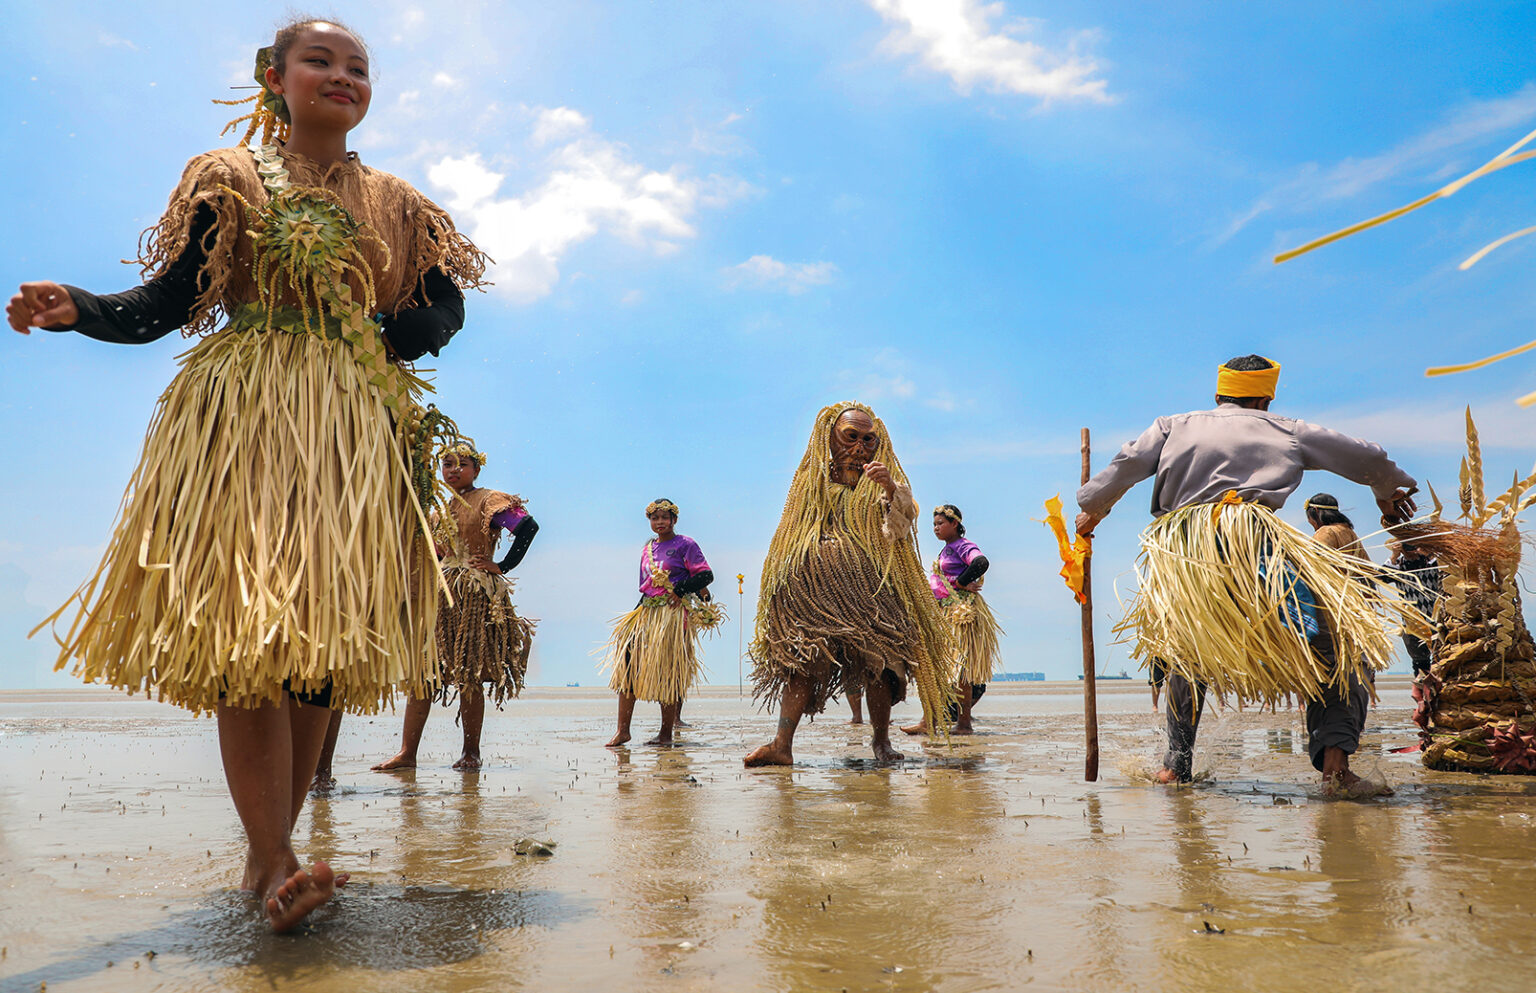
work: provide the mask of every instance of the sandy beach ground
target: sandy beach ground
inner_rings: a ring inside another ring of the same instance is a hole
[[[1160,729],[1142,682],[1101,684],[1102,777],[1084,784],[1078,684],[995,684],[977,709],[978,736],[947,748],[902,741],[909,760],[886,768],[869,762],[867,728],[849,727],[843,704],[801,731],[793,770],[743,770],[741,755],[770,736],[773,722],[730,688],[710,688],[688,703],[681,747],[607,751],[614,700],[600,689],[533,689],[485,723],[486,769],[476,776],[450,770],[460,740],[449,711],[434,710],[418,771],[394,775],[367,771],[398,745],[399,717],[348,718],[340,734],[336,793],[307,805],[295,837],[302,859],[325,858],[355,880],[297,936],[270,936],[237,886],[244,842],[221,777],[213,721],[97,690],[0,695],[0,990],[413,990],[1077,990],[1142,991],[1527,989],[1536,943],[1532,779],[1431,773],[1393,748],[1411,744],[1407,682],[1387,678],[1355,767],[1391,782],[1397,797],[1367,802],[1325,801],[1306,757],[1300,713],[1208,712],[1196,764],[1211,777],[1190,789],[1157,788],[1144,778],[1162,752]],[[524,837],[557,843],[549,858],[513,854]],[[636,740],[655,729],[656,708],[640,706]]]

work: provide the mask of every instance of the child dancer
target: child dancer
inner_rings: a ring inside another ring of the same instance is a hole
[[[368,52],[356,34],[333,22],[302,18],[286,25],[257,57],[258,96],[245,139],[262,129],[263,144],[219,149],[191,159],[161,221],[147,233],[141,264],[151,279],[141,287],[105,297],[52,282],[25,282],[6,310],[13,329],[74,330],[99,340],[142,344],[180,328],[199,338],[160,401],[100,569],[52,619],[79,601],[59,658],[84,677],[216,715],[226,779],[249,843],[243,885],[257,894],[272,930],[287,931],[331,897],[341,879],[322,861],[302,870],[289,841],[334,707],[370,714],[397,691],[424,697],[437,681],[433,635],[440,577],[425,542],[432,478],[425,471],[439,417],[416,404],[426,385],[395,362],[437,351],[463,323],[462,287],[479,286],[485,258],[455,230],[447,214],[403,181],[365,166],[347,148],[348,134],[365,118],[372,95]]]
[[[606,747],[617,747],[631,740],[630,723],[637,698],[661,703],[662,721],[660,733],[646,744],[672,744],[674,727],[683,699],[700,677],[697,644],[700,631],[714,629],[724,618],[723,609],[711,601],[707,588],[714,576],[696,541],[675,531],[679,507],[663,497],[646,506],[646,515],[655,536],[642,550],[639,575],[641,600],[635,608],[616,619],[604,666],[612,671],[610,686],[619,696],[618,729]]]
[[[447,449],[442,458],[442,477],[455,494],[449,514],[434,529],[454,605],[439,610],[437,631],[442,677],[441,701],[447,703],[456,690],[459,697],[459,719],[463,729],[463,754],[452,768],[471,772],[480,768],[480,742],[485,706],[485,685],[498,709],[506,698],[518,696],[523,687],[535,621],[518,617],[511,599],[513,583],[505,576],[522,561],[539,527],[517,496],[475,486],[478,475],[487,458],[468,441]],[[415,767],[419,745],[432,700],[425,698],[407,702],[401,752],[373,768],[380,771]],[[511,546],[500,563],[491,559],[503,529],[512,536]]]

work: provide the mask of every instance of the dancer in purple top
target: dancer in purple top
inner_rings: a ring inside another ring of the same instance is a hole
[[[959,650],[958,711],[951,734],[973,734],[971,711],[1000,662],[998,635],[1003,633],[980,591],[990,563],[976,544],[966,538],[960,510],[953,505],[941,505],[933,511],[934,536],[945,542],[929,576],[930,587],[944,609],[944,617],[953,629]],[[908,734],[927,733],[926,723],[902,728]]]
[[[618,729],[606,746],[615,748],[628,742],[634,706],[639,698],[661,704],[662,724],[659,734],[647,744],[670,745],[683,699],[699,679],[698,632],[713,629],[725,618],[722,608],[711,600],[707,587],[713,580],[712,570],[695,540],[675,532],[678,506],[664,498],[649,503],[645,512],[655,537],[646,543],[641,553],[639,573],[640,602],[632,610],[616,619],[604,666],[612,672],[610,686],[619,696]]]

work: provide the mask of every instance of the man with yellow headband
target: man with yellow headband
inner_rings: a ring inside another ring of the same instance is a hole
[[[1136,631],[1135,657],[1169,666],[1166,716],[1169,745],[1158,780],[1166,783],[1191,779],[1193,744],[1207,686],[1242,700],[1269,700],[1293,692],[1308,700],[1309,757],[1331,788],[1358,790],[1363,782],[1349,771],[1348,757],[1357,748],[1369,697],[1363,680],[1390,661],[1391,646],[1380,615],[1401,611],[1402,603],[1373,585],[1354,581],[1371,571],[1371,565],[1316,544],[1275,516],[1308,470],[1328,470],[1371,489],[1388,524],[1412,517],[1416,484],[1378,445],[1269,411],[1281,367],[1264,357],[1251,354],[1230,360],[1218,370],[1216,408],[1160,418],[1078,491],[1077,532],[1088,536],[1122,496],[1139,481],[1155,476],[1150,509],[1156,521],[1143,533],[1137,598],[1118,630]]]

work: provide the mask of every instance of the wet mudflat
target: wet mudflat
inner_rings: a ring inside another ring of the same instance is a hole
[[[340,735],[336,792],[305,807],[295,839],[301,855],[353,873],[353,883],[298,936],[269,936],[237,885],[244,844],[220,774],[214,725],[166,707],[93,692],[0,695],[0,990],[101,990],[641,990],[1426,990],[1523,987],[1535,941],[1536,869],[1530,856],[1536,779],[1430,773],[1392,748],[1413,744],[1405,684],[1387,681],[1356,766],[1393,784],[1396,797],[1359,803],[1324,800],[1307,761],[1300,713],[1208,712],[1196,764],[1212,777],[1194,788],[1164,789],[1144,780],[1163,748],[1144,685],[1109,685],[1101,699],[1103,778],[1084,784],[1077,686],[993,687],[977,709],[978,736],[943,749],[905,740],[906,763],[874,766],[866,735],[839,706],[801,731],[793,770],[742,770],[741,755],[770,736],[773,720],[720,688],[689,702],[679,748],[607,751],[613,700],[599,690],[536,690],[486,721],[484,772],[454,773],[459,733],[448,711],[434,710],[417,771],[382,775],[366,767],[396,750],[398,717],[349,718]],[[555,841],[551,857],[515,855],[517,841]],[[650,736],[657,714],[641,705],[636,740]]]

